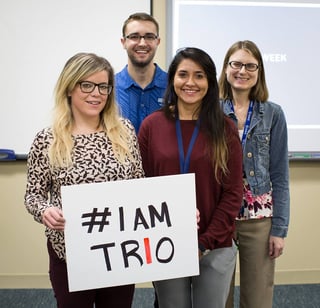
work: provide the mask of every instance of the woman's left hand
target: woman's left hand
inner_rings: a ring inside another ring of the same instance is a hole
[[[269,241],[269,254],[270,258],[274,259],[277,258],[283,254],[284,246],[285,245],[284,238],[274,236],[270,236]]]

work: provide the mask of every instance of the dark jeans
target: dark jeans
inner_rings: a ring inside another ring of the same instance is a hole
[[[131,308],[134,294],[134,285],[128,285],[88,290],[73,292],[69,292],[68,287],[67,269],[65,260],[59,258],[53,249],[49,239],[47,245],[49,256],[49,272],[50,278],[58,308],[93,308],[95,304],[95,308]]]
[[[154,308],[159,308],[157,294],[154,290]]]
[[[154,307],[155,308],[159,308],[158,303],[158,301],[157,296],[155,291]]]

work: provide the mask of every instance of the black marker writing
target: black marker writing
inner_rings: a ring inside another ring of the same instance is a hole
[[[86,213],[82,215],[82,218],[86,218],[90,217],[91,218],[89,221],[85,222],[82,223],[82,226],[89,226],[88,229],[88,233],[92,233],[93,227],[95,226],[99,226],[98,232],[102,232],[105,225],[109,225],[109,221],[107,220],[108,216],[111,216],[111,211],[110,213],[109,208],[105,207],[103,212],[98,212],[97,208],[93,208],[93,211],[90,213]]]

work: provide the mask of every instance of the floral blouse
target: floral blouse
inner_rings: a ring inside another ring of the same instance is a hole
[[[259,219],[267,217],[272,217],[273,208],[272,195],[271,191],[262,195],[254,196],[251,191],[248,182],[244,177],[243,182],[243,200],[238,217],[237,218],[238,220]]]

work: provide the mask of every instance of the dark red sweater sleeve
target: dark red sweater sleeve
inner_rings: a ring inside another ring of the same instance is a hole
[[[242,156],[242,150],[238,132],[233,123],[228,119],[226,119],[226,123],[227,141],[229,154],[227,166],[228,166],[228,173],[223,178],[219,190],[213,187],[214,191],[214,198],[215,208],[209,221],[206,221],[205,226],[202,226],[200,220],[199,242],[205,247],[210,249],[230,246],[234,231],[235,225],[235,219],[239,212],[242,200],[243,190]]]

